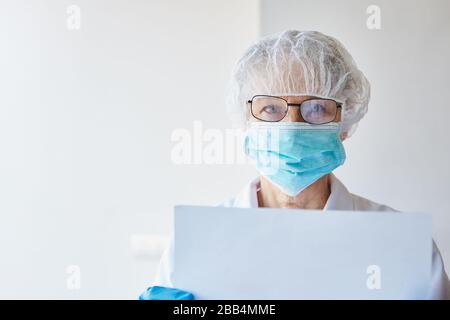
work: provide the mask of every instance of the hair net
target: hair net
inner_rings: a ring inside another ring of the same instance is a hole
[[[350,136],[356,128],[358,122],[367,111],[370,97],[370,84],[363,74],[358,68],[352,57],[339,41],[331,37],[315,31],[298,31],[292,30],[262,38],[248,49],[237,63],[232,73],[227,100],[228,110],[234,120],[245,121],[248,114],[246,104],[254,95],[261,94],[287,96],[298,96],[307,95],[333,99],[343,103],[341,133],[345,137]]]

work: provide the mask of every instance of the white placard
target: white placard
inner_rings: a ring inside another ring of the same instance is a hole
[[[431,219],[429,215],[413,213],[334,211],[329,212],[279,209],[248,209],[213,207],[179,206],[175,208],[174,273],[173,286],[190,292],[198,299],[426,299],[430,278],[432,248]]]

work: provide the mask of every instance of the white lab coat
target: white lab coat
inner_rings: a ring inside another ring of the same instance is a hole
[[[331,193],[323,210],[340,210],[371,211],[397,211],[387,206],[378,204],[366,199],[350,193],[342,183],[332,174],[330,174],[330,185]],[[436,245],[433,243],[431,288],[428,299],[450,299],[450,285],[443,263],[440,253]],[[222,207],[258,208],[257,192],[260,185],[259,177],[249,183],[245,187],[236,197],[221,204]],[[171,243],[163,255],[161,259],[157,276],[153,285],[172,287],[173,259],[173,247]]]

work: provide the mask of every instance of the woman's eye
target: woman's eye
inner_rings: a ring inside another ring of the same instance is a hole
[[[320,117],[324,116],[327,112],[327,111],[326,107],[320,104],[315,104],[311,106],[310,107],[308,111],[307,109],[306,116],[311,117]]]
[[[268,105],[264,107],[262,111],[268,113],[276,113],[278,112],[278,108],[276,106],[270,105]]]
[[[325,110],[324,106],[319,104],[315,104],[312,109],[311,111],[317,113],[321,113],[325,111]]]

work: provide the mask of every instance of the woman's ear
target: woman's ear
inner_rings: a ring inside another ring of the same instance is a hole
[[[348,134],[347,132],[342,132],[341,131],[340,136],[341,141],[343,141],[347,138]]]

